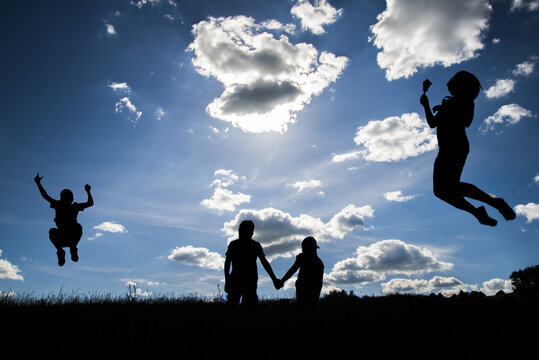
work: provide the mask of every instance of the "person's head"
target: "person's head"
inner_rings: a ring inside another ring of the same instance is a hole
[[[70,204],[72,203],[74,199],[72,191],[68,189],[65,189],[61,191],[60,196],[60,201],[66,203]]]
[[[453,96],[465,98],[469,100],[474,100],[478,95],[482,87],[479,81],[476,76],[469,72],[465,71],[459,71],[448,81],[447,86],[449,91]]]
[[[314,237],[310,236],[308,237],[307,237],[303,240],[301,245],[302,247],[302,252],[305,253],[311,253],[316,252],[316,249],[320,247],[317,244],[317,242]]]
[[[240,223],[238,231],[239,233],[239,238],[242,239],[251,239],[254,233],[254,230],[255,226],[253,221],[249,220],[245,220]]]

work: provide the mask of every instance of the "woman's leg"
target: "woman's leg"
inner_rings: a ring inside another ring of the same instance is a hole
[[[507,204],[503,198],[493,197],[483,191],[476,186],[472,184],[461,182],[460,185],[461,192],[465,198],[466,197],[481,201],[495,208],[503,215],[506,220],[510,220],[515,219],[516,215],[512,208]]]

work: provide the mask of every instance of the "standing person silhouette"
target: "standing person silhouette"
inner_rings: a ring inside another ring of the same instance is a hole
[[[77,246],[82,236],[82,227],[77,221],[78,212],[90,207],[94,204],[92,196],[90,192],[91,187],[86,183],[85,190],[89,198],[86,203],[78,203],[74,202],[73,193],[68,189],[62,190],[60,194],[60,200],[55,200],[49,196],[41,184],[42,177],[38,173],[34,179],[43,198],[50,203],[50,207],[55,210],[55,222],[58,227],[49,229],[49,239],[57,250],[58,265],[62,267],[65,263],[65,254],[64,247],[69,247],[72,261],[76,263],[79,259]]]
[[[225,290],[228,294],[227,301],[229,305],[237,306],[240,302],[240,297],[242,306],[253,307],[258,304],[257,287],[258,278],[257,267],[257,258],[259,259],[264,268],[271,278],[276,289],[278,285],[278,280],[265,256],[261,244],[252,239],[254,232],[254,223],[249,220],[245,220],[240,223],[239,230],[239,239],[230,242],[227,249],[224,267],[225,277]],[[229,270],[232,264],[232,271]]]
[[[302,253],[298,254],[294,263],[281,280],[277,287],[281,287],[299,269],[298,277],[295,284],[296,288],[296,300],[299,305],[313,305],[318,303],[323,283],[324,264],[317,254],[318,245],[314,237],[308,236],[302,242]]]
[[[437,127],[437,135],[439,152],[434,164],[433,183],[433,191],[435,196],[455,207],[468,212],[477,218],[480,223],[489,226],[495,226],[498,222],[489,216],[484,206],[475,207],[465,199],[465,197],[481,201],[497,209],[507,221],[514,219],[516,215],[512,208],[501,198],[492,197],[476,186],[460,180],[469,150],[469,144],[465,129],[471,125],[474,114],[474,101],[482,88],[478,79],[472,74],[466,71],[459,71],[448,81],[447,86],[451,95],[444,98],[441,105],[435,106],[431,111],[428,98],[425,93],[431,83],[426,79],[424,86],[424,93],[419,100],[425,111],[427,122],[431,128]]]

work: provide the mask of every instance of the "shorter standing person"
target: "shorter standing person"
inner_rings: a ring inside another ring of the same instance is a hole
[[[57,250],[58,265],[62,267],[65,263],[65,254],[64,247],[69,247],[72,261],[77,262],[79,259],[77,246],[82,236],[82,227],[77,221],[78,212],[90,207],[94,204],[92,196],[90,192],[91,187],[86,183],[85,190],[89,198],[86,203],[79,203],[73,202],[74,198],[71,190],[67,189],[62,190],[60,194],[60,200],[55,200],[49,196],[41,184],[42,177],[38,173],[34,179],[42,197],[50,203],[50,207],[55,210],[55,222],[58,227],[49,229],[49,239]]]
[[[296,288],[296,299],[298,304],[303,305],[312,305],[318,303],[323,283],[324,265],[322,261],[317,254],[318,245],[314,237],[308,236],[302,242],[302,253],[298,254],[294,263],[281,280],[277,287],[281,287],[299,268],[299,273],[295,284]]]
[[[277,289],[278,280],[265,256],[261,244],[252,239],[254,232],[254,223],[249,220],[243,220],[239,227],[239,239],[230,242],[227,249],[224,267],[225,277],[225,292],[227,292],[227,304],[234,306],[239,305],[241,299],[242,306],[253,307],[258,304],[257,287],[258,278],[257,265],[257,259],[259,259],[264,268],[271,278]]]

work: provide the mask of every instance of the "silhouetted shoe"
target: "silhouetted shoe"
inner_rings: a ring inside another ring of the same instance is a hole
[[[65,263],[65,251],[62,249],[61,249],[57,251],[58,263],[59,266],[63,266]]]
[[[71,259],[73,262],[77,262],[79,260],[78,253],[78,248],[74,247],[71,247],[70,250]]]
[[[516,218],[516,215],[512,208],[506,203],[504,199],[501,198],[497,198],[493,201],[495,201],[495,207],[505,219],[506,220],[512,220]]]
[[[484,206],[481,206],[476,209],[477,211],[476,217],[481,224],[490,226],[494,226],[498,225],[496,220],[489,217]]]

